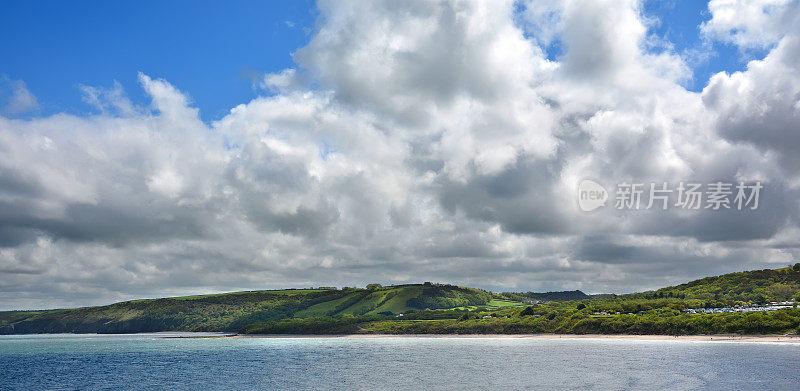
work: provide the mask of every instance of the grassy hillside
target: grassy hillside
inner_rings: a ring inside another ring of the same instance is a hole
[[[768,269],[739,272],[704,278],[678,285],[662,288],[655,291],[612,296],[589,300],[581,301],[589,310],[613,313],[638,313],[659,309],[679,311],[689,308],[715,308],[739,305],[751,305],[764,304],[775,301],[800,300],[800,264],[793,268]],[[566,302],[565,306],[575,306],[574,302]]]
[[[468,311],[429,311],[402,318],[379,318],[374,316],[296,319],[262,322],[244,327],[243,333],[301,333],[318,334],[350,332],[403,334],[470,333],[555,333],[696,334],[735,333],[742,334],[797,333],[800,326],[800,309],[788,308],[773,311],[694,314],[682,311],[691,308],[716,308],[763,304],[773,301],[783,301],[800,297],[800,264],[795,268],[750,271],[706,278],[650,292],[621,295],[578,295],[582,300],[556,301],[573,292],[548,297],[548,302],[526,306],[461,308]],[[503,294],[507,297],[522,299],[531,297],[518,294]]]
[[[769,269],[740,272],[705,278],[679,285],[660,289],[656,291],[639,294],[640,296],[650,298],[672,298],[706,300],[740,301],[761,303],[771,301],[783,301],[795,298],[800,300],[800,263],[793,268]]]
[[[291,318],[376,315],[393,315],[412,310],[435,309],[485,305],[495,298],[492,293],[475,289],[446,285],[423,284],[363,289],[348,288],[340,290],[315,289],[258,291],[129,301],[105,306],[43,311],[20,311],[0,312],[0,333],[37,333],[82,332],[118,333],[180,330],[187,331],[236,331],[249,324]]]
[[[531,305],[530,294],[498,294],[470,288],[429,283],[386,287],[373,286],[369,289],[315,289],[258,291],[131,301],[104,306],[61,310],[0,312],[0,333],[89,332],[114,333],[180,330],[187,331],[238,331],[246,333],[300,333],[317,334],[354,332],[393,333],[641,333],[668,334],[727,333],[795,333],[800,325],[800,309],[788,308],[766,312],[738,312],[690,314],[688,308],[715,308],[739,306],[747,308],[773,301],[800,299],[800,263],[792,268],[758,270],[705,278],[655,291],[622,295],[585,295],[578,291],[549,293],[547,302]],[[581,299],[561,301],[570,297]]]

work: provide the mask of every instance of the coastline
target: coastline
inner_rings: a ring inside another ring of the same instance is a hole
[[[483,338],[490,339],[494,338],[527,339],[591,339],[620,340],[683,341],[716,342],[758,342],[781,343],[800,343],[800,335],[727,335],[723,334],[715,335],[680,335],[676,336],[664,335],[603,334],[336,334],[326,335],[318,334],[314,335],[302,334],[235,334],[227,337],[232,338]]]
[[[545,333],[533,334],[379,334],[361,333],[339,334],[245,334],[217,332],[191,332],[167,331],[165,332],[108,334],[84,333],[26,334],[5,334],[1,336],[48,336],[81,337],[92,336],[96,337],[109,336],[141,336],[162,339],[211,339],[244,338],[354,338],[362,339],[377,338],[427,338],[460,339],[544,339],[585,340],[589,339],[602,340],[682,341],[711,342],[785,343],[800,344],[800,335],[794,334],[781,334],[767,335],[749,334],[745,335],[731,334],[695,335],[667,335],[609,334],[549,334]]]

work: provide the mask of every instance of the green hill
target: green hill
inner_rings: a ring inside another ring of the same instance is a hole
[[[573,291],[563,291],[541,292],[515,292],[503,293],[503,295],[524,301],[528,301],[532,300],[542,302],[546,302],[555,301],[553,302],[590,299],[594,297],[586,294],[578,289]]]
[[[731,273],[723,275],[703,278],[683,284],[659,289],[653,292],[648,292],[632,295],[647,298],[670,298],[727,301],[740,301],[756,303],[763,303],[773,301],[786,301],[794,298],[800,300],[800,263],[791,268],[768,269]]]
[[[269,334],[282,333],[320,334],[361,332],[368,333],[642,333],[665,334],[730,333],[794,333],[800,325],[800,310],[788,305],[781,309],[751,311],[754,307],[773,301],[800,300],[800,264],[790,268],[757,270],[710,277],[649,292],[620,295],[586,295],[579,291],[508,294],[498,294],[471,288],[427,283],[382,287],[373,284],[367,289],[345,288],[254,291],[121,302],[105,306],[41,311],[16,311],[0,312],[0,334],[84,332],[120,333],[166,331],[232,331]],[[696,315],[687,309],[720,309]],[[535,304],[533,297],[544,300]]]
[[[800,264],[795,268],[750,271],[705,278],[679,285],[648,292],[620,295],[587,295],[574,291],[538,294],[518,293],[503,293],[504,298],[527,302],[524,306],[470,308],[462,306],[461,311],[431,311],[411,314],[402,318],[380,318],[366,316],[346,317],[320,317],[259,322],[243,327],[241,333],[264,334],[327,334],[350,333],[407,334],[515,334],[524,333],[589,334],[717,334],[722,333],[745,334],[770,334],[797,333],[800,322],[800,310],[788,305],[780,309],[766,309],[762,305],[772,301],[787,301],[791,298],[797,298],[800,291]],[[702,309],[701,313],[690,313],[687,309]]]
[[[504,296],[521,301],[534,300],[542,302],[557,302],[592,299],[657,299],[674,298],[679,299],[730,302],[738,301],[756,303],[764,303],[772,301],[786,301],[794,298],[800,301],[800,263],[798,266],[775,269],[766,269],[731,273],[717,276],[707,277],[679,285],[662,288],[655,291],[620,295],[610,295],[604,294],[588,295],[579,290],[536,293],[538,292],[503,292]]]
[[[293,318],[347,316],[392,315],[415,310],[450,308],[487,305],[495,298],[495,294],[477,289],[427,283],[365,289],[346,288],[341,290],[329,289],[308,289],[256,291],[129,301],[104,306],[41,311],[16,311],[0,312],[0,334],[19,333],[50,333],[73,332],[122,333],[164,331],[234,331],[253,323]]]

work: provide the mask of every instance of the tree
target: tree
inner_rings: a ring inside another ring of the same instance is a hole
[[[382,287],[382,285],[378,283],[372,283],[367,285],[366,284],[366,289],[369,290],[374,290],[378,289]]]
[[[530,316],[534,315],[534,312],[533,307],[529,306],[527,307],[521,311],[520,316]]]
[[[581,310],[586,308],[586,305],[583,303],[579,303],[576,308],[577,310]]]
[[[792,270],[796,272],[800,272],[800,263],[796,263],[792,266]]]

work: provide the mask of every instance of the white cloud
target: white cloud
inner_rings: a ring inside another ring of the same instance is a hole
[[[10,115],[14,115],[28,112],[38,107],[38,103],[37,99],[27,88],[26,84],[21,80],[12,80],[5,76],[0,78],[0,114]]]
[[[789,170],[784,174],[786,178],[792,178],[800,162],[795,151],[800,147],[800,135],[796,124],[800,118],[798,107],[800,100],[800,22],[800,1],[765,1],[763,2],[717,4],[711,8],[713,17],[708,25],[731,30],[736,43],[743,46],[775,44],[773,49],[762,59],[749,62],[746,70],[729,74],[722,72],[712,76],[702,94],[704,105],[716,116],[716,131],[730,141],[756,146],[762,153],[778,155]]]
[[[81,85],[79,87],[83,95],[83,101],[96,109],[102,113],[117,113],[123,116],[129,116],[134,114],[141,109],[135,107],[125,94],[121,84],[115,80],[112,88],[106,88]]]
[[[298,68],[264,76],[262,86],[272,94],[234,107],[228,115],[210,125],[202,122],[188,95],[166,81],[139,74],[139,82],[152,101],[150,106],[134,106],[117,83],[110,89],[82,86],[85,101],[100,112],[86,117],[63,114],[22,120],[0,117],[0,270],[0,296],[7,307],[84,304],[134,297],[253,288],[435,280],[499,289],[576,289],[621,292],[652,288],[706,274],[783,264],[797,254],[797,244],[786,240],[797,229],[797,173],[793,166],[798,101],[797,44],[791,29],[782,32],[772,52],[740,73],[715,75],[701,94],[688,91],[679,84],[691,72],[680,57],[666,49],[656,54],[647,47],[647,27],[637,2],[532,2],[516,15],[513,1],[461,2],[321,1],[319,27],[308,45],[294,53]],[[623,180],[657,181],[759,179],[767,184],[761,210],[750,213],[621,212],[608,208],[588,214],[577,210],[574,187],[587,176],[607,186]],[[541,46],[561,39],[567,51],[555,62],[546,59]],[[725,19],[712,8],[713,18],[705,28],[723,29]]]
[[[800,3],[796,0],[711,0],[708,5],[712,18],[701,26],[701,31],[710,38],[732,43],[743,48],[766,48],[775,44],[789,31],[797,31],[800,27]]]

